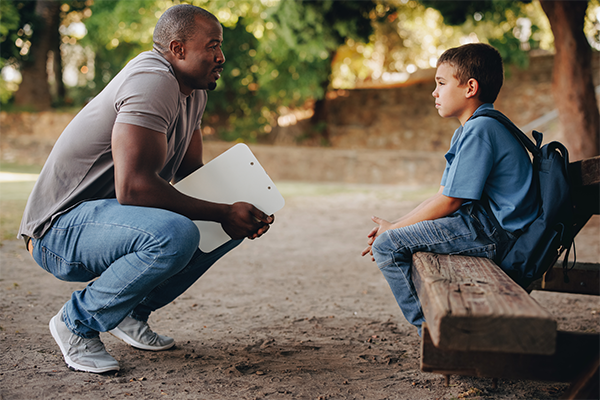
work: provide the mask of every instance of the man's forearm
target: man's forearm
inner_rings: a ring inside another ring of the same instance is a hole
[[[130,205],[159,208],[169,210],[185,216],[193,220],[200,220],[217,222],[222,223],[225,219],[230,206],[226,204],[216,203],[205,201],[188,196],[180,192],[167,182],[158,176],[151,179],[139,179],[137,185],[135,179],[131,178],[127,187],[122,186],[117,192],[117,200],[124,205]]]

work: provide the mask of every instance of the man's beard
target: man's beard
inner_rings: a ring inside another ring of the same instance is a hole
[[[210,82],[208,85],[208,90],[212,90],[211,91],[216,89],[217,85],[217,83],[215,82]]]

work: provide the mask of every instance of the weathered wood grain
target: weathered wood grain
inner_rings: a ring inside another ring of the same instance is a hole
[[[556,320],[489,259],[475,257],[439,255],[428,253],[418,253],[413,256],[413,280],[424,311],[434,345],[445,350],[505,352],[528,354],[554,354],[556,339]]]

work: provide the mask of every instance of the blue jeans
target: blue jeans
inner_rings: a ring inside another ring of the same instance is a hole
[[[416,326],[420,336],[422,324],[425,320],[420,302],[411,278],[412,255],[417,252],[428,252],[440,254],[457,254],[471,256],[484,257],[494,260],[502,256],[511,246],[516,237],[507,231],[508,240],[502,240],[493,223],[488,218],[484,210],[472,203],[463,206],[456,212],[446,217],[435,220],[425,221],[409,226],[384,232],[375,241],[372,246],[373,255],[378,266],[389,284],[393,294],[404,315],[408,322]]]
[[[77,335],[87,338],[91,338],[114,328],[128,315],[138,320],[147,321],[150,313],[172,302],[198,279],[222,256],[239,244],[241,240],[232,240],[209,253],[203,253],[198,248],[200,234],[195,224],[188,218],[163,209],[120,205],[115,199],[84,202],[57,219],[47,233],[41,239],[32,239],[34,260],[43,268],[61,280],[84,282],[94,280],[84,289],[73,293],[70,300],[66,303],[63,316],[67,327]]]

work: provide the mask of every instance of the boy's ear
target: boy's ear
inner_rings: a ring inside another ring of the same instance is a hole
[[[465,94],[466,98],[470,98],[477,97],[479,93],[479,84],[477,80],[473,78],[471,78],[467,81],[466,88],[466,92]]]

